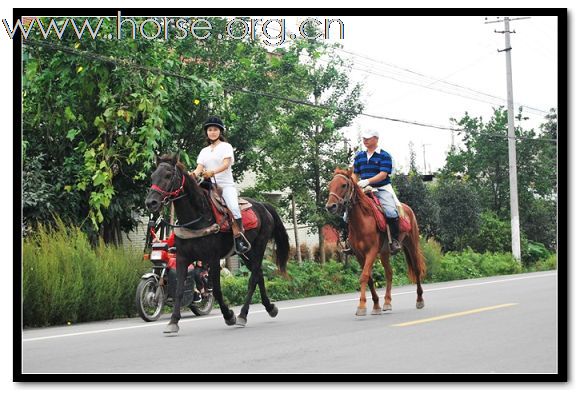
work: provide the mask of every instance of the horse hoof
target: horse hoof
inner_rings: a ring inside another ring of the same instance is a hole
[[[367,315],[367,311],[366,308],[362,308],[358,307],[356,312],[355,315],[358,316],[365,316]]]
[[[247,319],[239,315],[236,320],[236,325],[241,327],[245,327],[247,323]]]
[[[275,318],[277,316],[278,312],[278,309],[273,303],[272,308],[268,313],[270,317]]]
[[[381,315],[382,313],[382,312],[380,308],[373,308],[372,313],[371,311],[371,315]]]
[[[232,310],[231,312],[230,310],[231,316],[229,319],[225,319],[225,321],[226,325],[231,326],[232,326],[236,324],[236,317]]]
[[[424,301],[417,301],[416,306],[417,309],[421,309],[424,308]]]
[[[383,307],[383,309],[381,310],[386,311],[392,311],[392,305],[390,304],[384,304]]]
[[[168,334],[177,334],[179,330],[179,327],[177,323],[169,323],[166,327],[163,333]]]

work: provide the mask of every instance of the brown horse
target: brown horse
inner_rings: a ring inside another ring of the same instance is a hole
[[[341,216],[346,209],[348,218],[348,239],[362,270],[360,281],[360,301],[355,315],[366,316],[366,287],[369,286],[374,304],[372,314],[377,315],[381,314],[381,308],[371,275],[374,262],[379,253],[385,273],[387,284],[383,311],[392,310],[391,299],[392,277],[392,268],[389,261],[390,253],[387,233],[379,230],[372,209],[375,205],[356,183],[356,178],[351,171],[337,169],[329,185],[329,196],[326,206],[328,212]],[[416,308],[420,309],[424,307],[423,292],[421,285],[421,281],[426,272],[424,258],[419,245],[419,234],[418,225],[413,211],[408,205],[402,204],[404,211],[411,223],[411,232],[401,232],[399,237],[406,259],[409,280],[417,285],[417,293]]]

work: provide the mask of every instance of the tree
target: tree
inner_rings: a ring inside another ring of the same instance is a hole
[[[402,202],[408,204],[413,210],[416,216],[421,234],[425,237],[436,237],[438,228],[438,214],[439,210],[433,194],[428,188],[424,182],[422,176],[417,169],[415,160],[416,156],[412,143],[410,143],[410,169],[408,175],[395,174],[393,177],[393,185],[397,192],[398,199]]]
[[[479,219],[480,207],[477,194],[472,185],[463,180],[459,180],[455,178],[441,178],[438,182],[435,192],[435,196],[439,209],[439,239],[445,251],[455,250],[458,251],[465,249],[471,240],[471,237],[477,234],[479,230]]]
[[[205,143],[200,124],[212,113],[226,113],[224,119],[228,125],[228,138],[239,151],[234,170],[238,177],[248,166],[245,149],[253,146],[253,142],[268,131],[268,120],[273,110],[265,99],[255,100],[240,91],[232,91],[236,86],[254,90],[267,88],[271,81],[267,51],[251,40],[219,39],[215,36],[206,40],[195,40],[190,36],[180,41],[171,34],[168,41],[148,40],[139,35],[121,40],[107,40],[107,34],[116,35],[115,22],[105,21],[96,40],[79,40],[70,28],[61,39],[28,40],[24,48],[23,105],[24,223],[29,226],[37,222],[52,222],[51,212],[77,225],[83,225],[94,241],[99,235],[107,242],[120,243],[121,232],[133,229],[144,209],[143,200],[155,155],[167,152],[179,152],[184,163],[191,167],[196,160],[188,155],[197,153]],[[211,18],[214,27],[225,29],[226,22],[223,18]],[[155,34],[155,24],[145,24],[145,33],[151,36]],[[144,19],[134,18],[138,25]],[[84,20],[76,19],[78,27]],[[234,105],[236,112],[227,108]],[[62,26],[64,19],[56,24]]]
[[[442,174],[448,177],[459,175],[465,176],[467,181],[477,193],[482,209],[489,209],[502,220],[510,220],[510,202],[508,148],[506,140],[500,137],[507,137],[507,112],[503,108],[495,109],[490,121],[486,122],[480,117],[472,117],[467,114],[459,121],[451,119],[465,130],[458,134],[462,135],[463,146],[454,148],[449,153]],[[541,126],[541,131],[539,135],[533,130],[525,130],[518,126],[515,130],[517,144],[518,200],[522,230],[532,240],[542,239],[543,242],[555,241],[555,210],[552,214],[554,218],[550,220],[546,229],[549,236],[539,233],[535,219],[546,219],[542,213],[536,213],[540,209],[554,209],[556,193],[556,143],[542,140],[556,138],[557,119],[554,111],[546,117],[547,122]],[[516,120],[523,120],[521,110]]]
[[[292,104],[288,102],[272,101],[272,107],[276,107],[278,115],[270,121],[275,127],[272,135],[265,137],[259,150],[263,155],[256,162],[259,187],[264,190],[279,190],[290,189],[299,209],[298,220],[318,231],[321,262],[325,263],[324,238],[322,231],[324,225],[336,221],[324,210],[327,197],[327,186],[336,166],[347,167],[350,153],[340,129],[350,124],[354,117],[362,111],[362,105],[360,101],[361,85],[351,86],[348,77],[348,67],[340,57],[334,52],[334,48],[316,40],[296,40],[287,52],[282,52],[277,71],[279,94],[291,97],[303,102],[307,101],[312,102],[314,106]],[[323,55],[328,60],[322,61]]]

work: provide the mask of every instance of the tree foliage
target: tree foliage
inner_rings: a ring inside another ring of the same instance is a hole
[[[108,242],[120,243],[120,232],[132,230],[144,209],[143,202],[153,161],[156,155],[166,152],[178,152],[185,164],[193,168],[197,155],[206,142],[201,129],[202,122],[212,113],[222,116],[228,127],[227,138],[237,150],[234,173],[237,178],[255,161],[255,143],[270,132],[273,112],[268,99],[247,94],[242,89],[252,92],[273,90],[272,69],[276,69],[266,50],[254,41],[212,37],[206,40],[195,40],[191,35],[181,41],[170,34],[168,40],[149,40],[138,34],[133,39],[128,32],[123,40],[108,40],[107,35],[116,35],[116,25],[109,20],[102,24],[97,40],[79,40],[71,29],[59,40],[48,38],[36,42],[30,41],[24,48],[23,91],[23,111],[24,221],[28,227],[38,222],[52,223],[52,212],[72,223],[83,226],[95,242],[98,234]],[[217,29],[225,30],[226,21],[222,18],[208,18]],[[155,24],[145,24],[145,34],[154,35]],[[77,19],[77,25],[82,26],[82,19]]]
[[[272,133],[260,142],[261,155],[255,159],[258,178],[258,186],[263,190],[290,190],[299,208],[298,221],[318,230],[320,237],[320,246],[324,244],[322,233],[323,225],[337,221],[328,215],[324,207],[327,197],[327,186],[336,167],[347,167],[351,153],[341,132],[342,128],[348,126],[355,116],[362,111],[362,105],[360,101],[361,85],[352,86],[348,77],[348,66],[335,54],[334,49],[318,41],[304,40],[297,40],[286,52],[282,53],[276,73],[279,94],[294,98],[301,98],[315,104],[319,107],[275,101],[271,102],[277,113],[271,121],[274,128]]]
[[[502,220],[510,220],[510,200],[508,147],[507,140],[500,137],[507,137],[507,111],[502,108],[495,110],[490,120],[486,122],[482,117],[472,117],[467,114],[460,120],[454,120],[464,131],[460,133],[463,145],[452,149],[448,155],[446,164],[441,174],[446,177],[462,176],[476,193],[482,208],[490,210]],[[521,230],[529,239],[543,243],[548,247],[555,247],[555,230],[557,187],[556,142],[543,140],[557,138],[557,116],[553,109],[538,133],[534,129],[525,130],[520,127],[515,127],[517,160],[518,200]],[[523,117],[519,114],[516,119],[520,121]]]
[[[479,221],[480,206],[479,199],[476,192],[472,186],[454,178],[440,179],[435,191],[435,196],[439,209],[439,239],[445,251],[449,250],[460,251],[467,248],[472,236],[476,235],[479,229]]]
[[[415,152],[411,143],[410,148],[410,169],[408,175],[397,174],[392,177],[393,185],[397,191],[397,196],[400,201],[409,205],[413,210],[416,216],[419,226],[420,233],[426,238],[431,238],[436,237],[438,233],[439,215],[439,208],[433,193],[429,189],[423,180],[422,176],[417,169],[415,160],[416,156]]]

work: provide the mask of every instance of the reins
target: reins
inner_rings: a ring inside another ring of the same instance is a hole
[[[181,174],[181,184],[179,188],[175,190],[171,191],[166,191],[161,188],[157,185],[153,184],[150,189],[159,193],[162,195],[162,201],[164,205],[168,204],[183,198],[189,195],[185,191],[185,185],[186,179],[184,174]],[[190,229],[195,224],[203,219],[204,215],[203,214],[195,219],[191,221],[184,224],[172,224],[168,222],[162,218],[163,223],[174,228],[182,228],[184,227]],[[177,176],[181,172],[175,164],[174,168],[174,172],[173,176],[171,180],[170,189],[173,185],[173,182]],[[181,192],[185,192],[183,194],[179,195]],[[208,221],[212,221],[209,218]],[[168,164],[170,163],[164,162]]]
[[[342,197],[333,192],[330,192],[330,195],[336,197],[339,205],[344,207],[347,212],[349,212],[354,202],[353,198],[356,199],[355,193],[355,189],[352,180],[346,176],[342,174],[336,174],[335,177],[339,176],[345,179],[347,183],[348,188],[346,194]]]

